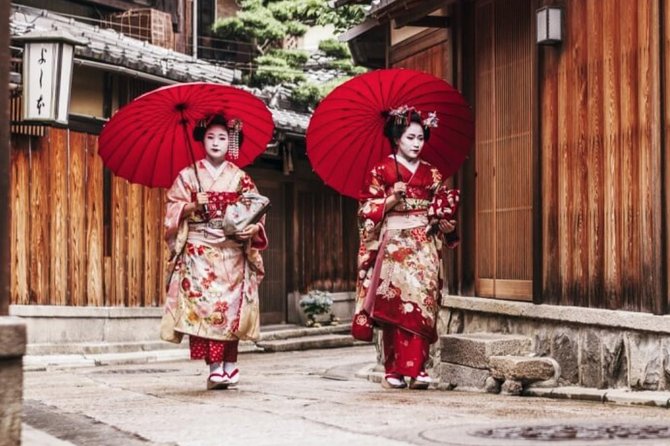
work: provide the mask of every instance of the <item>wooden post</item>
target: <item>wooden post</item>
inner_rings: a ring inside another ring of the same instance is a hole
[[[9,8],[10,2],[0,2],[0,315],[8,315],[10,288],[10,219],[10,157],[9,134],[9,66],[10,59],[9,38]]]

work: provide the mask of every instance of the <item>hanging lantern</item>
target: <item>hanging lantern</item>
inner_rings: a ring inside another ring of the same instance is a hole
[[[25,43],[23,55],[23,120],[46,124],[57,124],[66,125],[68,121],[69,107],[75,45],[88,43],[83,39],[78,39],[63,31],[29,32],[15,39]]]

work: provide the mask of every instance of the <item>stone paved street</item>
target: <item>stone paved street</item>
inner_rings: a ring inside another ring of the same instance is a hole
[[[469,432],[491,426],[585,423],[590,427],[621,420],[635,425],[644,423],[662,427],[670,425],[670,413],[667,409],[526,397],[516,397],[454,391],[389,391],[372,382],[355,377],[356,372],[373,362],[376,354],[371,346],[266,354],[252,353],[241,355],[241,382],[236,390],[204,391],[206,375],[204,364],[194,361],[26,372],[25,377],[25,416],[24,445],[44,446],[49,435],[53,444],[102,445],[306,445],[516,445],[548,444],[544,441],[497,439],[472,436]],[[637,439],[587,443],[615,445],[668,445],[670,440],[641,440]],[[581,441],[560,441],[565,446],[588,444]]]

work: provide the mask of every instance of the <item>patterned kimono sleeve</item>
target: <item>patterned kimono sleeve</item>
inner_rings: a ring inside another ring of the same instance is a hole
[[[433,185],[434,195],[428,210],[428,216],[429,220],[455,220],[457,214],[460,197],[460,191],[457,189],[448,189],[443,183],[441,174],[435,169],[433,173],[434,184]],[[454,248],[459,245],[460,240],[455,230],[444,235],[444,241],[448,248]]]
[[[360,195],[358,215],[359,223],[360,243],[358,257],[358,267],[362,276],[371,267],[375,260],[379,241],[380,230],[385,217],[385,211],[386,191],[382,166],[377,166],[369,173],[362,191]]]
[[[174,181],[166,196],[167,201],[166,208],[166,212],[164,221],[165,233],[165,239],[172,254],[174,254],[176,249],[175,244],[183,217],[184,207],[192,201],[192,190],[186,174],[183,170]]]
[[[368,240],[377,233],[384,220],[385,215],[386,189],[383,176],[383,166],[377,166],[370,172],[360,195],[360,202],[358,215],[361,226],[361,232],[362,240]]]
[[[255,249],[262,250],[266,249],[268,245],[267,235],[265,229],[265,221],[266,219],[265,214],[258,223],[260,228],[259,232],[252,239],[251,247]],[[259,193],[255,184],[249,175],[244,172],[240,180],[239,191],[241,193]]]

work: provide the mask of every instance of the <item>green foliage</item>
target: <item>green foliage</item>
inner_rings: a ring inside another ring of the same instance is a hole
[[[278,49],[286,37],[292,36],[299,37],[305,34],[309,26],[334,24],[338,32],[345,30],[364,19],[364,8],[358,5],[334,9],[329,7],[327,0],[238,0],[241,9],[236,16],[217,20],[212,27],[215,33],[223,39],[247,42],[253,45],[259,55],[251,62],[258,68],[246,79],[250,84],[257,87],[282,83],[301,83],[305,76],[295,70],[302,68],[309,58],[306,52],[282,50]],[[332,39],[321,43],[320,47],[328,57],[339,59],[330,65],[348,74],[355,74],[361,71],[348,60],[341,60],[351,58],[347,45]],[[313,87],[303,86],[305,90],[298,93],[299,103],[316,104],[323,96],[323,86],[314,86],[321,91],[317,96]]]
[[[268,54],[286,61],[290,67],[297,68],[302,68],[306,64],[309,59],[309,53],[305,51],[300,50],[271,49]]]
[[[341,33],[362,22],[365,17],[365,8],[361,5],[350,5],[336,9],[328,8],[324,13],[320,15],[317,21],[317,24],[322,25],[333,24],[336,32]]]
[[[335,60],[328,63],[329,68],[330,68],[342,71],[349,75],[354,75],[363,73],[368,70],[363,67],[355,66],[350,59],[341,59],[339,60]]]
[[[303,82],[296,87],[292,92],[291,99],[294,104],[304,108],[315,108],[318,103],[322,100],[324,96],[321,87],[311,82]]]
[[[299,37],[305,35],[309,28],[308,26],[302,23],[294,21],[290,21],[286,23],[286,27],[288,35]]]
[[[319,49],[325,53],[327,57],[332,57],[336,59],[341,59],[350,58],[351,54],[347,45],[346,44],[335,39],[327,39],[319,42]]]
[[[326,2],[321,0],[280,0],[282,1],[270,2],[267,8],[280,20],[296,20],[309,25],[316,24],[318,17],[323,13],[324,9],[328,7]]]
[[[240,11],[236,17],[217,20],[213,25],[213,30],[221,37],[225,39],[236,40],[248,42],[257,42],[261,45],[260,49],[262,53],[262,47],[272,42],[278,41],[284,38],[288,33],[288,27],[277,19],[265,8],[261,8],[253,11]]]
[[[305,108],[314,109],[322,99],[326,96],[335,88],[350,79],[352,77],[347,76],[345,77],[340,77],[319,85],[311,82],[304,82],[298,85],[293,91],[291,95],[291,98],[294,104]]]
[[[270,85],[277,85],[283,83],[296,83],[304,81],[305,77],[303,73],[290,66],[286,60],[275,55],[265,55],[257,58],[258,68],[254,71],[249,80],[252,86],[260,87]]]

